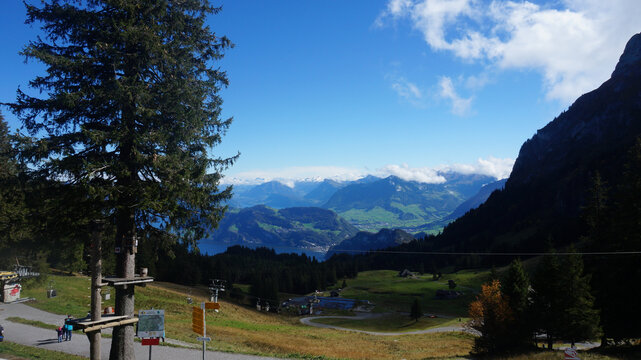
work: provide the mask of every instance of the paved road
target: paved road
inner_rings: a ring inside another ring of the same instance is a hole
[[[58,343],[55,328],[63,323],[64,316],[53,314],[36,309],[22,303],[0,304],[0,322],[5,330],[5,341],[83,356],[89,357],[89,342],[86,335],[74,332],[72,340]],[[181,348],[164,346],[154,346],[152,350],[152,360],[181,360],[202,359],[202,348],[198,349]],[[208,351],[205,359],[238,360],[278,360],[274,358],[219,352]],[[7,317],[20,317],[25,319],[41,321],[52,325],[50,330],[7,321]],[[149,359],[149,346],[143,346],[139,343],[134,344],[136,359]],[[101,343],[102,359],[108,359],[111,342],[111,338],[102,338]]]
[[[403,335],[422,334],[444,332],[469,332],[470,330],[465,328],[461,325],[439,327],[422,330],[403,332],[377,332],[353,329],[331,325],[318,323],[314,322],[315,319],[326,318],[334,318],[358,320],[370,319],[383,316],[387,314],[360,313],[355,316],[322,316],[301,318],[300,322],[306,325],[317,327],[328,328],[340,330],[356,332],[380,336],[394,336]]]

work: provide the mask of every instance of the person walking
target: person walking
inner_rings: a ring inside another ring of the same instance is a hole
[[[59,327],[56,329],[58,338],[58,343],[62,342],[63,335],[63,331],[62,327]]]
[[[71,320],[71,316],[69,314],[67,318],[65,321],[66,339],[66,340],[71,341],[72,335],[73,326],[70,321]]]

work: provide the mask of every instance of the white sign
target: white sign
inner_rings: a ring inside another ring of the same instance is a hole
[[[137,332],[137,336],[141,338],[156,338],[165,337],[164,324],[164,310],[139,310],[139,318]]]

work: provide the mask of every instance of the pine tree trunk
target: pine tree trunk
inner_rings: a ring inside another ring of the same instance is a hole
[[[135,222],[134,211],[131,209],[125,209],[120,211],[118,218],[117,229],[117,237],[116,246],[120,247],[120,252],[117,256],[116,272],[118,277],[133,279],[135,271],[135,256],[134,252],[135,240]],[[113,331],[112,345],[110,351],[110,360],[128,360],[135,359],[134,348],[134,327],[132,323],[127,325],[115,327]],[[134,314],[134,285],[116,287],[115,304],[115,311],[116,315],[124,315],[133,318]]]
[[[124,105],[122,111],[122,120],[129,133],[124,137],[119,156],[119,162],[126,167],[127,171],[120,174],[116,182],[116,186],[124,190],[117,200],[116,227],[116,245],[120,250],[117,256],[116,265],[116,275],[121,278],[134,279],[135,270],[136,234],[136,215],[137,194],[135,194],[135,185],[138,180],[138,170],[136,166],[134,138],[135,130],[135,100]],[[135,359],[134,347],[134,327],[132,323],[124,326],[114,327],[113,332],[112,345],[110,351],[110,360],[130,360]],[[134,314],[134,285],[116,287],[115,306],[116,315],[123,315],[133,318]],[[133,78],[135,71],[134,63],[127,67],[125,78]]]

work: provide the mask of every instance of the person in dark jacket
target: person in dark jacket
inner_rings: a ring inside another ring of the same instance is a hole
[[[73,326],[71,323],[71,315],[68,315],[68,316],[65,320],[64,330],[65,334],[65,340],[71,341]]]
[[[2,325],[0,325],[0,341],[1,343],[4,339],[4,327],[3,329]]]
[[[58,342],[60,343],[62,341],[63,335],[63,329],[62,327],[58,327],[56,330],[57,332]]]

